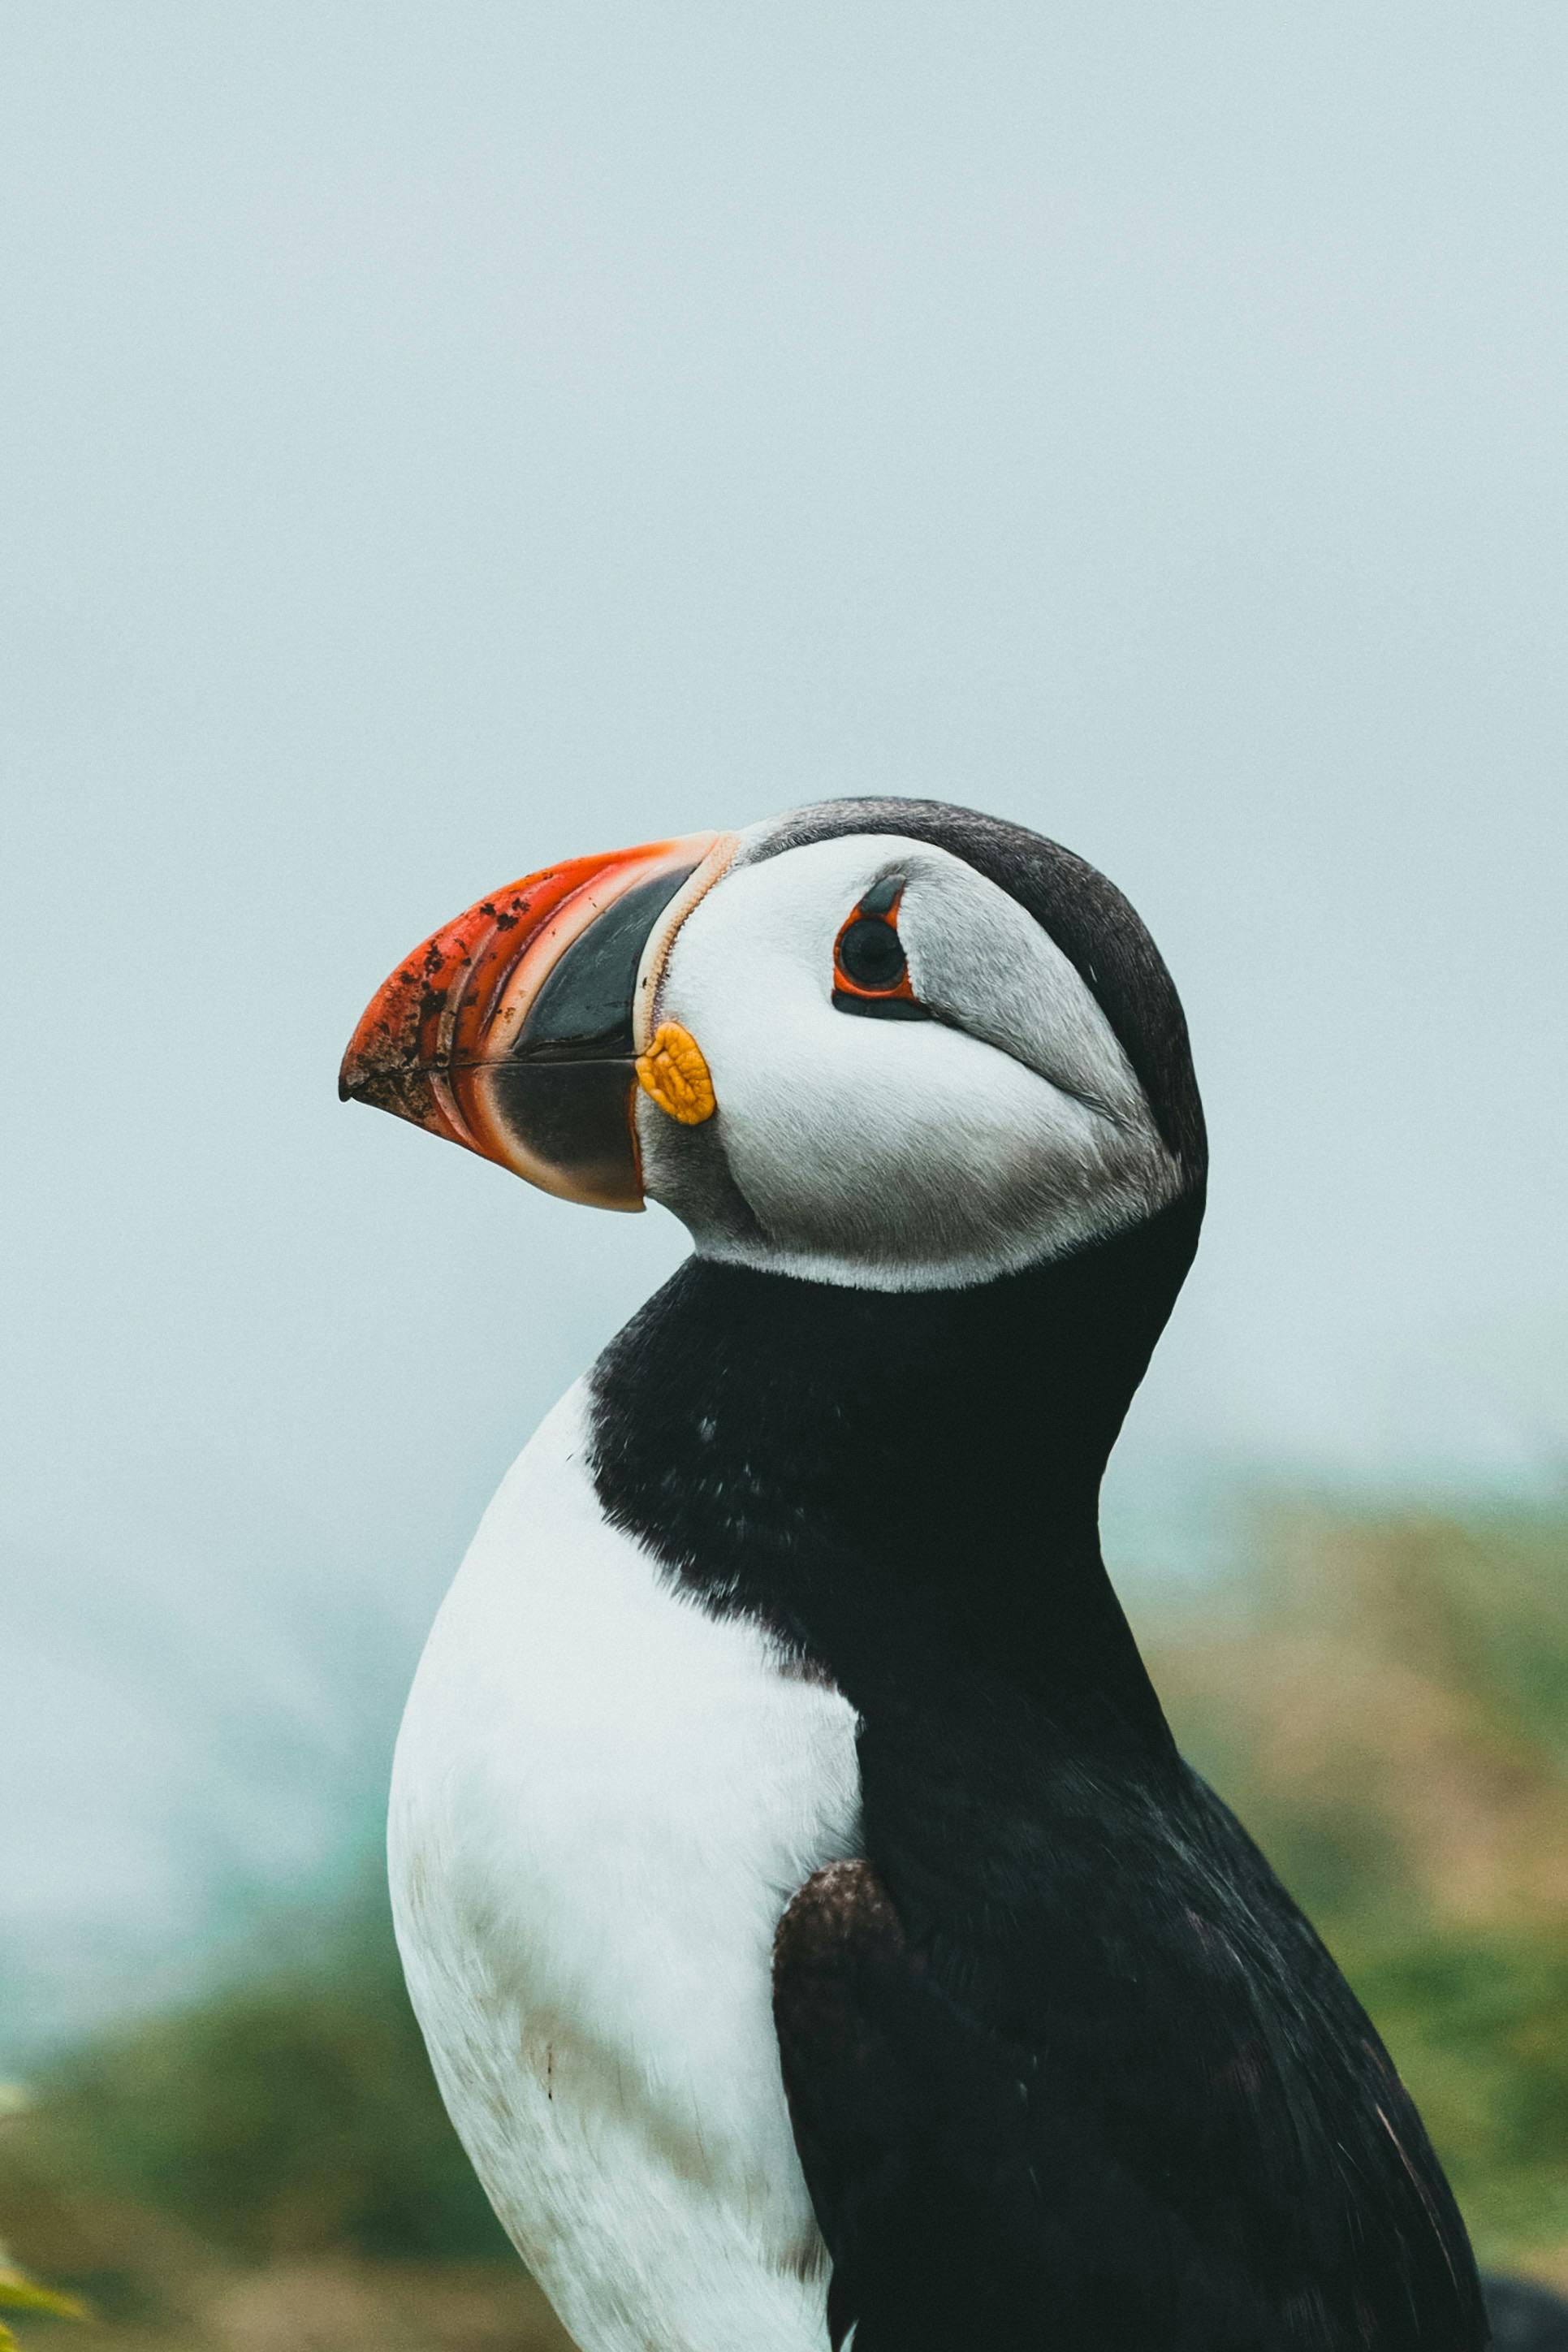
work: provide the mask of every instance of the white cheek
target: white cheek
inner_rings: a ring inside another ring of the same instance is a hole
[[[833,929],[830,917],[800,902],[800,893],[782,894],[767,887],[776,877],[766,867],[736,873],[696,908],[675,940],[656,1013],[677,1020],[696,1037],[712,1075],[720,1108],[727,1102],[733,1114],[726,1136],[727,1154],[737,1139],[733,1130],[779,1091],[792,1091],[800,1071],[830,1051],[833,1032],[849,1022],[831,1006]]]
[[[900,1022],[847,1014],[831,1004],[833,939],[889,845],[841,841],[729,875],[694,911],[674,942],[657,1010],[696,1038],[713,1077],[717,1111],[700,1129],[667,1129],[651,1105],[638,1115],[650,1191],[687,1219],[699,1247],[711,1255],[812,1278],[892,1289],[974,1285],[1113,1231],[1158,1205],[1172,1171],[1134,1087],[1134,1116],[1104,1116],[998,1044],[936,1020]],[[745,1213],[725,1216],[711,1188],[718,1155]],[[1061,1007],[1051,1006],[1051,1031],[1060,1034]],[[907,864],[933,854],[908,844]]]
[[[853,1034],[818,1062],[793,1062],[789,1082],[768,1097],[749,1087],[727,1150],[737,1181],[768,1231],[800,1252],[830,1249],[834,1257],[903,1281],[972,1279],[1033,1254],[1075,1195],[1085,1190],[1095,1153],[1092,1115],[982,1045],[935,1024],[892,1024],[830,1012],[827,1016]]]
[[[934,1022],[895,1023],[849,1015],[832,1007],[828,987],[795,967],[773,965],[766,1018],[759,1021],[755,999],[704,984],[700,968],[681,975],[669,1009],[699,1036],[719,1102],[715,1131],[732,1176],[768,1241],[767,1262],[810,1276],[888,1287],[933,1286],[985,1280],[1084,1237],[1104,1215],[1116,1140],[1090,1110],[996,1050]],[[755,1250],[726,1244],[722,1254],[757,1259]]]

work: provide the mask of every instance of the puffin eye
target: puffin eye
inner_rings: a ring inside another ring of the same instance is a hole
[[[835,944],[832,1002],[835,1009],[862,1015],[904,1020],[929,1018],[913,993],[904,950],[895,926],[903,886],[901,877],[883,880],[865,895],[840,932]]]
[[[896,931],[889,920],[861,918],[852,920],[839,940],[838,961],[842,972],[858,989],[884,993],[895,988],[907,971],[906,957]]]

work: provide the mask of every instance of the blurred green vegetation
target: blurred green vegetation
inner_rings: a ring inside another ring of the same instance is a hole
[[[1354,1516],[1296,1504],[1260,1511],[1251,1555],[1264,1565],[1172,1606],[1157,1600],[1142,1613],[1145,1647],[1184,1748],[1232,1803],[1336,1954],[1389,2045],[1448,2168],[1483,2263],[1534,2266],[1568,2285],[1568,1519]]]
[[[1139,1632],[1183,1746],[1231,1801],[1318,1923],[1380,2025],[1445,2158],[1484,2261],[1532,2268],[1568,2285],[1568,1522],[1364,1517],[1295,1506],[1260,1513],[1253,1572],[1177,1594],[1145,1591]],[[26,2111],[0,2117],[0,2236],[43,2275],[88,2295],[132,2344],[180,2351],[290,2345],[418,2345],[560,2344],[521,2278],[444,2117],[401,1983],[378,1873],[368,1873],[331,1917],[300,1917],[283,1938],[292,1956],[181,2012],[127,2026],[57,2060],[33,2082]],[[336,2297],[339,2318],[319,2337],[286,2316],[287,2282],[308,2313]],[[417,2319],[416,2265],[444,2282]],[[385,2274],[401,2282],[390,2303],[367,2283]],[[252,2285],[277,2281],[277,2311]]]
[[[85,2319],[89,2314],[79,2300],[48,2287],[18,2268],[0,2251],[0,2313],[42,2315],[56,2318]],[[0,2320],[0,2352],[11,2352],[16,2340],[9,2326]]]
[[[127,2023],[44,2067],[0,2121],[0,2233],[38,2273],[88,2300],[98,2324],[81,2341],[94,2352],[570,2352],[552,2316],[514,2258],[444,2113],[401,1979],[379,1867],[346,1892],[335,1912],[272,1924],[256,1973],[176,2012]],[[40,2332],[29,2326],[21,2352],[34,2352]]]
[[[445,2118],[402,1986],[381,1887],[367,1885],[301,1959],[261,1983],[227,1991],[188,2011],[124,2029],[67,2058],[44,2077],[34,2139],[56,2174],[159,2205],[215,2246],[244,2256],[292,2255],[346,2246],[370,2257],[497,2256],[507,2252],[502,2232]]]

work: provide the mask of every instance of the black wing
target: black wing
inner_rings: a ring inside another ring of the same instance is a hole
[[[807,1882],[785,1913],[775,1947],[775,2016],[797,2147],[833,2266],[828,2314],[835,2352],[853,2327],[853,2352],[950,2352],[971,2344],[1003,2352],[1477,2352],[1486,2340],[1467,2248],[1423,2135],[1369,2026],[1361,2051],[1370,2070],[1334,2107],[1333,2128],[1349,2132],[1337,2173],[1308,2138],[1312,2118],[1293,2093],[1276,2021],[1252,2012],[1228,2040],[1222,2065],[1200,2020],[1163,2007],[1155,2033],[1140,2021],[1134,1978],[1121,2004],[1079,2004],[1060,1978],[1030,2014],[999,1991],[979,1942],[960,1953],[910,1939],[873,1864],[833,1864]]]
[[[971,2168],[982,2181],[1005,2166],[1011,2136],[983,2110],[992,2086],[960,2069],[946,2068],[959,2105],[946,2116],[928,2070],[964,2041],[961,2024],[945,2018],[927,1971],[908,1949],[901,1925],[872,1864],[861,1860],[829,1865],[800,1890],[780,1923],[775,1948],[774,2005],[783,2072],[800,2160],[833,2264],[828,2315],[834,2352],[854,2326],[856,2352],[953,2351],[979,2322],[989,2289],[975,2293],[968,2275],[961,2175]]]
[[[1091,2132],[1055,2129],[1045,2117],[1053,2085],[1037,2051],[990,2032],[910,1945],[873,1866],[863,1861],[829,1866],[806,1885],[784,1915],[775,1949],[775,2014],[798,2150],[833,2264],[828,2315],[835,2352],[853,2327],[853,2352],[950,2352],[970,2344],[1007,2352],[1256,2352],[1264,2340],[1255,2307],[1225,2325],[1221,2297],[1193,2294],[1197,2250]],[[1186,2333],[1173,2328],[1173,2313],[1202,2305],[1205,2317]]]

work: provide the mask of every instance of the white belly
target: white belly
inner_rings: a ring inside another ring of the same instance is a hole
[[[499,1489],[439,1615],[408,1703],[394,1768],[390,1836],[394,1917],[411,1991],[449,2110],[505,2226],[584,2352],[825,2352],[825,2260],[792,2143],[770,2013],[770,1944],[783,1906],[814,1869],[857,1850],[858,1790],[852,1710],[835,1693],[782,1674],[764,1638],[740,1622],[718,1622],[676,1594],[641,1547],[605,1524],[584,1465],[584,1405],[580,1385],[549,1417]]]

